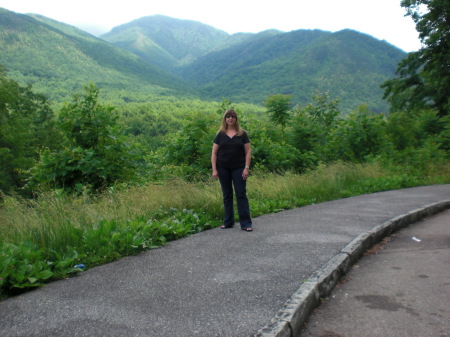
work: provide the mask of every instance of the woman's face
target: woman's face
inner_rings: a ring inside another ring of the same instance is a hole
[[[225,118],[227,125],[234,125],[236,124],[237,116],[235,114],[229,113],[231,114],[227,114],[226,113]]]

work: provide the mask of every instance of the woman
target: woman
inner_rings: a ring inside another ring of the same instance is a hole
[[[246,179],[248,178],[251,159],[251,151],[250,142],[247,133],[239,125],[238,117],[235,111],[231,109],[225,112],[223,116],[221,127],[214,139],[211,158],[212,168],[212,174],[215,179],[219,179],[222,188],[225,214],[222,229],[234,227],[233,191],[233,185],[236,196],[239,218],[241,229],[249,232],[253,231],[248,199],[246,193]]]

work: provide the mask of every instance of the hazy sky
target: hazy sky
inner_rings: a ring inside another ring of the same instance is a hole
[[[114,27],[145,16],[160,14],[176,18],[198,21],[230,33],[243,32],[258,32],[273,28],[286,32],[301,29],[319,29],[332,32],[347,28],[353,29],[390,43],[407,52],[418,50],[420,45],[415,25],[410,17],[404,17],[405,11],[400,5],[400,0],[274,0],[270,1],[252,0],[158,0],[154,1],[132,0],[0,0],[0,7],[19,13],[36,13],[83,29],[95,35],[107,32]]]

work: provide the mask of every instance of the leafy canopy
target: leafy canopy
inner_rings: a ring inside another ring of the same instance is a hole
[[[290,117],[290,113],[289,112],[291,103],[292,95],[275,94],[277,95],[269,95],[264,102],[265,107],[266,107],[271,119],[274,123],[283,127],[286,125]]]
[[[53,118],[53,113],[45,97],[32,91],[31,86],[24,87],[6,76],[4,69],[0,65],[0,190],[5,193],[12,191],[18,192],[24,185],[27,176],[25,172],[32,167],[38,157],[38,150],[43,147],[56,143],[54,139],[55,136]]]
[[[450,2],[446,0],[403,0],[400,5],[405,8],[408,16],[412,18],[416,24],[416,29],[422,42],[423,46],[419,51],[410,53],[398,66],[397,71],[398,78],[386,81],[382,86],[385,90],[384,96],[391,104],[391,111],[401,110],[416,111],[426,108],[436,109],[441,117],[448,114],[450,107]]]

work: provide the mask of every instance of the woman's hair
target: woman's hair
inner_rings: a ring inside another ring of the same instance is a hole
[[[223,115],[221,126],[218,132],[221,132],[226,133],[228,128],[228,124],[226,122],[226,116],[228,115],[232,115],[236,116],[236,119],[235,128],[237,132],[237,135],[240,136],[242,135],[244,131],[240,126],[238,117],[234,109],[227,109]]]

